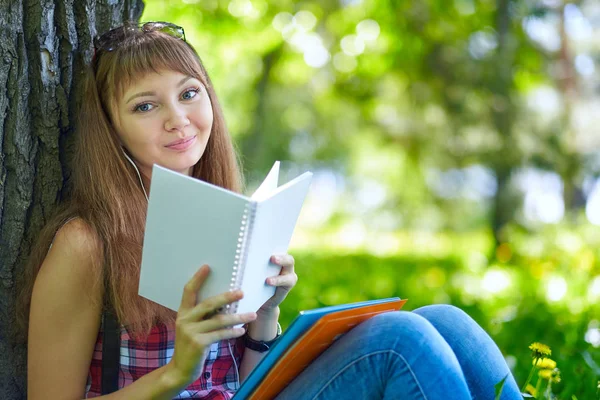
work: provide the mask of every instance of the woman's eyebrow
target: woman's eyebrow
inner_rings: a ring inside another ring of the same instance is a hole
[[[190,79],[192,79],[192,76],[188,76],[184,78],[179,82],[178,86],[182,86],[184,84]]]
[[[133,95],[126,101],[126,105],[128,103],[135,98],[139,97],[148,96],[152,96],[156,94],[156,92],[152,91],[147,91],[145,92],[141,92]],[[184,78],[179,82],[178,87],[182,86],[184,84],[190,79],[192,79],[192,76],[188,76]]]
[[[129,98],[126,102],[126,104],[128,103],[135,98],[139,97],[148,96],[152,96],[156,94],[154,91],[148,91],[146,92],[142,92],[135,94]]]

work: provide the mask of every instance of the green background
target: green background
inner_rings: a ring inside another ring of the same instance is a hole
[[[573,110],[584,100],[593,77],[575,72],[575,60],[582,47],[560,29],[578,9],[584,18],[588,2],[456,0],[384,1],[266,1],[232,0],[168,1],[147,0],[142,20],[165,20],[184,26],[187,39],[197,49],[216,88],[244,166],[248,189],[253,189],[275,160],[282,160],[283,179],[309,169],[316,173],[313,187],[303,211],[289,252],[295,256],[299,282],[282,305],[282,324],[287,326],[300,309],[392,296],[407,298],[406,310],[433,303],[451,303],[465,310],[492,335],[513,369],[519,383],[523,384],[532,365],[528,345],[537,340],[551,347],[563,380],[552,388],[559,399],[596,399],[600,367],[600,301],[599,231],[586,214],[586,200],[590,199],[590,184],[600,173],[594,153],[583,149]],[[550,220],[539,212],[557,198],[531,188],[541,182],[558,182],[561,216]],[[562,37],[559,49],[547,48],[528,29],[550,21]],[[559,106],[543,109],[539,98],[531,95],[542,88],[556,96]],[[537,198],[537,214],[526,206],[531,198]],[[525,171],[535,174],[524,184],[519,182]],[[575,75],[556,74],[558,64]]]

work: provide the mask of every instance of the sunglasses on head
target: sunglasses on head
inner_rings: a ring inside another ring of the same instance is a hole
[[[158,21],[156,22],[148,22],[141,24],[127,24],[113,29],[106,32],[100,36],[94,38],[94,47],[95,51],[102,50],[109,52],[115,50],[122,41],[133,32],[137,31],[148,32],[153,32],[158,31],[179,39],[186,41],[184,29],[177,25],[167,22]]]

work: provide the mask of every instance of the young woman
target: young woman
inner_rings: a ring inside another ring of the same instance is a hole
[[[282,266],[281,275],[267,279],[267,283],[277,287],[275,295],[255,313],[222,316],[214,311],[243,297],[243,292],[228,292],[198,303],[195,295],[210,272],[210,266],[202,266],[185,287],[180,308],[176,313],[136,295],[152,164],[156,164],[238,192],[242,183],[232,143],[212,84],[195,50],[186,42],[183,29],[170,23],[154,22],[141,25],[129,24],[109,31],[95,41],[95,54],[84,81],[70,197],[55,218],[45,227],[33,251],[23,294],[21,319],[28,332],[28,398],[63,400],[102,396],[101,371],[105,304],[115,311],[120,327],[120,348],[118,390],[102,397],[109,399],[229,399],[264,354],[259,345],[273,340],[278,334],[279,305],[297,282],[293,258],[286,254],[274,255],[272,261]],[[496,344],[469,316],[452,306],[429,306],[412,312],[392,312],[369,319],[336,342],[278,396],[284,399],[313,399],[441,399],[494,398],[494,385],[508,375],[502,399],[520,398],[518,388]],[[245,323],[245,329],[232,326]]]

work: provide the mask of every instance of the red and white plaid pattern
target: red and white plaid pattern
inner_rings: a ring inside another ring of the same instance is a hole
[[[225,400],[231,399],[238,387],[238,370],[243,352],[244,346],[241,340],[215,342],[211,346],[205,362],[202,375],[173,399],[192,399]],[[164,324],[157,324],[145,340],[136,340],[130,336],[126,328],[122,326],[121,333],[119,388],[123,388],[148,373],[166,364],[170,361],[174,351],[175,329]],[[103,333],[101,328],[96,343],[90,367],[86,389],[86,399],[101,396],[102,342]],[[231,352],[235,358],[235,365]]]

